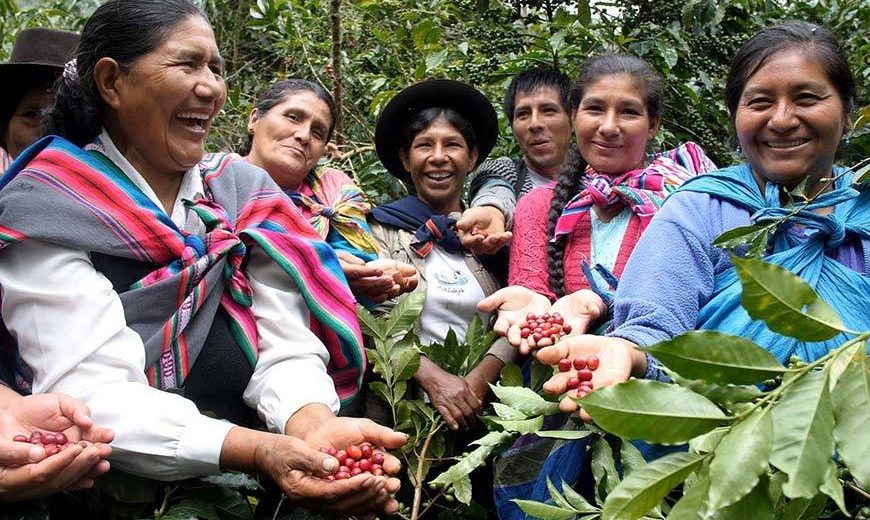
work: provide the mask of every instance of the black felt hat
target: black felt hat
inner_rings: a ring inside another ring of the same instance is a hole
[[[470,85],[457,81],[445,79],[436,79],[417,83],[406,88],[393,97],[380,114],[375,131],[375,143],[377,153],[382,163],[389,172],[404,182],[411,182],[410,173],[405,170],[400,158],[400,150],[401,136],[411,118],[420,111],[435,107],[451,108],[467,119],[472,125],[476,134],[478,155],[477,164],[483,161],[493,149],[498,136],[498,122],[496,113],[491,103],[483,94]]]
[[[18,102],[17,96],[13,96],[12,92],[18,92],[44,82],[49,83],[62,72],[66,62],[73,57],[79,38],[78,33],[46,28],[30,28],[22,31],[17,35],[9,61],[5,63],[0,63],[0,106],[0,112],[11,110],[6,104]]]

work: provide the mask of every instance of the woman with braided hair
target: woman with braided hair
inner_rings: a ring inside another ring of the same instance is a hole
[[[594,322],[606,317],[616,283],[637,241],[666,196],[687,179],[715,167],[700,147],[691,142],[652,157],[647,155],[648,144],[658,131],[664,99],[661,79],[642,59],[630,55],[604,55],[593,58],[585,64],[571,91],[572,121],[580,155],[574,154],[554,184],[537,188],[524,197],[517,205],[510,262],[509,285],[523,288],[511,287],[482,304],[488,311],[491,304],[501,309],[522,307],[524,312],[543,312],[554,302],[553,308],[571,320],[574,330],[584,332]],[[508,337],[525,351],[532,339],[520,340],[518,330],[512,330]],[[503,311],[500,317],[504,325],[496,328],[506,333],[510,321]]]

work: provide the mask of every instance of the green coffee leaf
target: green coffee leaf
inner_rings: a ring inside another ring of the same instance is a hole
[[[538,416],[530,419],[513,420],[492,419],[492,422],[499,425],[507,432],[516,432],[522,434],[535,433],[543,427],[544,416]]]
[[[546,484],[550,495],[553,500],[554,504],[558,507],[565,509],[574,509],[570,504],[563,496],[555,486],[549,477],[546,478]],[[563,484],[564,487],[564,481]]]
[[[827,502],[827,497],[821,493],[810,499],[800,498],[788,501],[779,516],[779,518],[791,520],[817,520],[824,510]]]
[[[748,519],[757,520],[774,520],[774,505],[771,500],[769,493],[769,487],[770,483],[766,472],[760,478],[754,488],[739,501],[725,508],[719,510],[716,516],[717,520],[744,520]],[[711,510],[715,508],[710,506]]]
[[[558,404],[547,401],[529,388],[519,387],[509,387],[497,385],[490,385],[497,398],[504,404],[519,411],[529,417],[541,415],[550,415],[558,413]]]
[[[523,386],[523,381],[522,370],[518,365],[511,363],[504,366],[501,371],[499,383],[500,385],[505,387],[510,386]]]
[[[543,430],[541,431],[534,432],[538,437],[568,440],[576,440],[584,438],[592,434],[594,432],[587,430]]]
[[[563,479],[562,484],[562,489],[565,499],[573,509],[579,513],[595,513],[600,511],[600,509],[592,505],[583,497],[573,489],[571,485],[567,484]]]
[[[830,360],[827,364],[827,369],[829,372],[829,388],[832,393],[840,377],[849,365],[853,362],[853,358],[858,359],[864,356],[867,346],[866,341],[859,341],[841,351]],[[858,358],[855,356],[861,356]]]
[[[766,472],[773,442],[773,423],[771,414],[766,410],[758,409],[742,421],[734,425],[722,439],[715,450],[713,459],[710,465],[710,485],[708,493],[710,509],[720,509],[735,503],[751,492],[756,486],[761,475]]]
[[[599,436],[592,442],[592,454],[591,467],[595,483],[596,496],[599,504],[603,504],[605,500],[620,482],[619,474],[616,468],[611,447],[605,438]]]
[[[416,349],[410,348],[405,348],[400,350],[393,348],[392,357],[390,361],[395,381],[406,381],[415,375],[419,368],[420,364],[420,354]]]
[[[688,481],[686,490],[685,488],[683,495],[675,504],[666,518],[666,520],[704,520],[707,509],[707,493],[710,483],[710,479],[708,474],[702,470],[700,477],[696,483],[688,488]]]
[[[755,259],[744,259],[731,255],[731,259],[741,280],[743,289],[742,304],[752,318],[762,320],[773,331],[803,341],[823,341],[834,337],[845,329],[837,313],[804,281],[794,274],[779,266]]]
[[[694,392],[707,398],[716,403],[724,406],[750,402],[761,396],[761,392],[756,385],[734,385],[730,384],[722,385],[710,383],[703,381],[684,378],[675,372],[667,370],[669,376],[678,384]]]
[[[744,226],[735,228],[725,232],[718,236],[713,242],[713,246],[725,249],[732,249],[747,245],[761,236],[766,236],[768,232],[767,226],[759,226],[753,225],[751,226]]]
[[[870,444],[867,440],[870,429],[870,358],[864,356],[860,361],[850,363],[841,376],[831,395],[835,420],[833,432],[839,454],[855,478],[864,485],[870,485]]]
[[[358,304],[356,310],[362,334],[373,338],[380,341],[385,341],[387,336],[384,331],[384,327],[381,320],[376,318],[363,306]]]
[[[596,390],[578,401],[600,427],[625,439],[642,439],[652,443],[667,444],[682,443],[728,422],[729,418],[711,401],[687,389],[671,384],[648,380],[632,380]]]
[[[669,368],[687,378],[722,384],[750,384],[772,378],[786,371],[779,361],[766,350],[751,341],[740,337],[713,331],[693,331],[642,349],[650,353]]]
[[[837,466],[832,459],[829,463],[825,479],[820,488],[821,492],[831,498],[843,513],[848,517],[849,513],[848,509],[846,508],[843,488],[841,483],[838,478]]]
[[[493,402],[492,405],[494,410],[499,418],[503,420],[522,420],[528,418],[525,414],[506,405],[497,402]]]
[[[410,329],[419,316],[422,311],[425,294],[417,292],[413,292],[402,297],[391,311],[385,327],[383,329],[383,334],[385,338]]]
[[[212,475],[199,478],[205,482],[220,487],[224,487],[234,489],[243,489],[251,491],[259,489],[263,489],[259,482],[247,474],[236,472],[225,472],[218,475]]]
[[[535,392],[541,391],[545,382],[553,375],[553,371],[552,367],[541,363],[535,359],[532,360],[530,369],[531,375],[530,388]]]
[[[631,475],[634,471],[647,465],[647,463],[640,451],[630,442],[622,439],[620,449],[620,461],[624,472],[626,476]]]
[[[540,520],[568,520],[576,516],[575,512],[570,509],[565,509],[555,506],[528,500],[513,499],[512,501],[525,513],[531,517]]]
[[[666,455],[633,472],[630,476],[627,476],[607,498],[602,513],[602,520],[633,520],[640,517],[658,505],[665,496],[675,487],[684,481],[689,474],[698,468],[704,459],[704,456],[686,452],[680,452]]]
[[[464,477],[454,481],[452,486],[455,498],[460,502],[467,505],[471,502],[472,494],[472,483],[469,475],[465,475]]]
[[[392,394],[390,390],[384,382],[377,381],[370,383],[369,387],[374,393],[380,397],[387,403],[392,403]]]
[[[471,442],[472,445],[485,446],[497,446],[505,443],[517,437],[516,435],[510,432],[490,432],[481,438]]]
[[[689,446],[691,450],[697,453],[709,453],[715,450],[721,440],[730,430],[730,428],[724,427],[720,427],[700,436],[696,437],[689,441]]]
[[[810,498],[814,497],[825,478],[825,474],[834,451],[834,441],[832,432],[834,425],[834,419],[831,401],[827,383],[827,372],[810,372],[796,381],[785,390],[781,399],[773,408],[774,432],[774,444],[770,459],[771,463],[788,475],[788,480],[783,487],[784,494],[790,498]]]
[[[476,468],[484,464],[491,453],[493,452],[494,446],[480,446],[471,452],[466,454],[459,458],[459,461],[430,482],[430,485],[448,485],[470,474]]]
[[[854,179],[853,184],[856,186],[866,182],[870,182],[870,162],[856,171],[854,175]]]

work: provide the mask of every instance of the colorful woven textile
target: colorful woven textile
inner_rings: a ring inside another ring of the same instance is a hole
[[[253,293],[243,268],[250,247],[258,246],[295,281],[311,313],[311,329],[325,342],[330,354],[328,370],[344,403],[358,394],[365,365],[361,335],[355,313],[355,302],[332,249],[322,241],[278,187],[266,175],[255,175],[241,157],[216,153],[200,163],[206,198],[184,202],[201,218],[207,229],[204,238],[182,231],[106,157],[97,152],[86,152],[59,137],[49,136],[27,150],[0,180],[0,248],[30,238],[157,265],[156,269],[136,283],[122,297],[129,326],[138,332],[145,343],[148,380],[155,386],[164,389],[180,387],[197,357],[219,305],[230,315],[233,337],[253,366],[257,358],[257,326],[251,308]],[[35,216],[32,208],[52,208]]]
[[[435,213],[428,205],[415,196],[410,196],[375,208],[372,212],[373,218],[383,224],[392,226],[415,233],[415,241],[412,245],[414,252],[421,257],[426,257],[431,251],[435,244],[442,246],[447,252],[456,253],[465,251],[454,229],[456,220],[448,216]]]
[[[364,194],[343,172],[330,168],[324,168],[308,175],[298,191],[285,191],[295,204],[304,210],[309,218],[309,222],[322,238],[326,239],[331,227],[349,242],[351,246],[361,251],[375,254],[379,251],[377,245],[363,224],[370,209]]]
[[[553,239],[571,232],[577,225],[583,212],[587,211],[594,206],[608,209],[627,206],[646,224],[663,202],[665,198],[685,181],[698,173],[715,168],[702,149],[694,143],[688,142],[678,148],[655,157],[648,166],[613,177],[587,168],[580,186],[580,191],[566,205],[557,221]]]

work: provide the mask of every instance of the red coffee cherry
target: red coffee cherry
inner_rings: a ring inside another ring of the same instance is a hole
[[[587,364],[586,359],[582,357],[574,359],[572,364],[574,368],[574,369],[579,370],[586,368]]]
[[[562,358],[558,363],[558,367],[561,373],[562,372],[566,372],[570,370],[571,370],[572,364],[571,360],[568,358]]]
[[[352,445],[346,448],[347,455],[354,460],[359,460],[362,456],[362,452],[360,446]]]
[[[591,380],[593,376],[591,371],[587,369],[585,369],[577,371],[577,376],[580,381],[591,381]]]
[[[379,466],[383,464],[385,459],[384,453],[383,453],[379,451],[375,451],[372,456],[371,459],[373,465],[377,465]]]
[[[590,370],[594,371],[595,370],[599,367],[600,363],[600,362],[599,358],[595,355],[590,355],[587,359],[587,365],[589,369]]]
[[[573,377],[573,376],[568,378],[566,385],[569,390],[578,388],[580,384],[580,380],[576,377]]]
[[[372,455],[372,451],[373,453],[372,447],[370,443],[364,443],[360,445],[360,447],[361,453],[363,458],[370,458]]]

